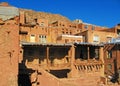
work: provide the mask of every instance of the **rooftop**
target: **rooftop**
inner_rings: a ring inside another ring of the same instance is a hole
[[[72,44],[70,43],[42,43],[30,42],[21,42],[21,45],[26,46],[32,45],[35,46],[72,46]]]
[[[82,42],[69,43],[43,43],[29,42],[21,42],[21,45],[26,46],[33,46],[31,45],[36,46],[68,46],[77,45],[81,45],[94,46],[103,46],[105,44],[100,44],[90,43],[84,42],[80,43]]]
[[[104,44],[98,44],[94,43],[82,42],[75,42],[74,45],[82,45],[95,46],[104,46]]]

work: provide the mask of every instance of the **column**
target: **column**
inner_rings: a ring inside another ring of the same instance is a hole
[[[69,64],[71,61],[71,49],[69,47],[68,54]]]
[[[99,47],[99,61],[100,59],[103,63],[104,61],[103,55],[104,51],[103,53],[103,47]]]
[[[103,52],[103,47],[99,47],[99,60],[103,61],[101,62],[104,63],[104,59]],[[100,72],[101,76],[105,77],[104,76],[104,65],[102,65],[102,67],[100,71],[101,73]]]
[[[75,47],[76,46],[72,45],[71,50],[71,64],[73,64],[75,60]]]
[[[88,45],[87,50],[87,58],[89,61],[90,57],[90,50]]]
[[[47,45],[47,49],[46,58],[48,69],[49,67],[49,47]]]
[[[75,67],[75,63],[74,65],[75,61],[75,46],[73,44],[71,47],[71,68],[70,77],[78,77],[78,71]]]

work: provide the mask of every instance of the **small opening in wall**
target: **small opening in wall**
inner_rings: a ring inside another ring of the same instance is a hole
[[[50,73],[59,78],[67,78],[67,74],[71,71],[68,69],[65,69],[61,70],[50,70]]]

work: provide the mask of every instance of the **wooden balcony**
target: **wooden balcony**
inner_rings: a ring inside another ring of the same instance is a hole
[[[76,60],[74,64],[75,68],[80,72],[86,73],[91,72],[92,73],[96,72],[100,72],[100,71],[103,67],[103,62],[99,60],[86,60],[80,61],[82,60]]]

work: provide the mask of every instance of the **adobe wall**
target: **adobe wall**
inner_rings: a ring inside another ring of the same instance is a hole
[[[119,48],[120,50],[119,44],[113,44],[109,45],[111,44],[106,44],[104,50],[104,59],[106,64],[105,65],[105,72],[109,74],[110,74],[110,70],[112,73],[116,73],[115,72],[116,67],[118,69],[120,66],[120,61],[119,63],[120,57],[119,59],[120,55],[120,51]],[[108,51],[111,51],[111,55],[108,56]],[[112,47],[111,48],[111,49],[108,48]],[[111,64],[111,68],[110,66]],[[107,48],[109,49],[106,49]]]
[[[106,27],[103,27],[90,24],[86,23],[82,23],[78,24],[78,26],[81,31],[82,32],[88,30],[93,30],[97,31],[102,30],[110,30]]]
[[[17,86],[17,82],[18,68],[18,61],[19,45],[19,34],[18,36],[19,30],[19,26],[16,24],[13,23],[16,21],[12,20],[7,20],[4,25],[0,25],[0,50],[1,51],[0,54],[0,86]]]
[[[40,69],[38,69],[40,73],[37,77],[39,78],[37,78],[37,82],[39,82],[38,85],[39,86],[44,86],[42,85],[47,86],[99,86],[101,83],[101,85],[105,84],[107,84],[103,82],[102,84],[101,78],[99,75],[99,73],[97,74],[98,73],[93,74],[95,73],[89,73],[86,75],[84,74],[83,73],[81,77],[73,78],[65,78],[59,79],[54,76],[50,74],[46,71],[42,69],[38,68]]]
[[[100,82],[100,77],[99,77],[96,75],[92,76],[83,76],[78,78],[74,78],[62,79],[61,80],[64,84],[68,84],[68,86],[99,86]]]
[[[38,77],[38,82],[40,82],[40,85],[38,86],[59,86],[59,79],[58,79],[52,75],[51,75],[44,71],[42,71],[40,76],[39,74]]]
[[[19,47],[19,12],[18,8],[10,6],[8,3],[4,2],[2,3],[0,3],[0,21],[1,19],[0,26],[0,86],[17,86],[18,67],[18,63]]]
[[[116,38],[117,36],[117,34],[116,33],[112,33],[111,31],[111,33],[109,32],[95,31],[88,31],[88,38],[89,36],[88,42],[93,43],[93,39],[94,35],[100,36],[99,37],[99,42],[97,43],[106,42],[108,41],[107,37],[109,37]]]
[[[26,34],[26,41],[29,42],[30,42],[30,37],[31,35],[35,35],[35,42],[41,42],[39,40],[39,36],[42,35],[47,36],[47,37],[48,38],[48,36],[46,35],[48,35],[48,28],[44,27],[40,27],[37,25],[33,27],[24,26],[20,26],[21,33],[23,30],[23,32],[27,32],[29,34]],[[21,42],[23,39],[22,38],[22,34],[20,34],[20,38]],[[48,40],[47,38],[46,41],[47,40]]]

